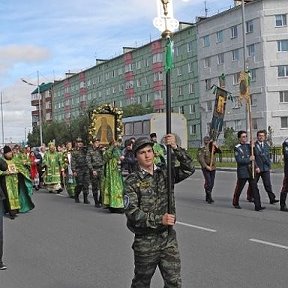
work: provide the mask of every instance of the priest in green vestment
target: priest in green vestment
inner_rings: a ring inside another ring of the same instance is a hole
[[[111,212],[123,212],[124,205],[123,198],[123,180],[121,171],[120,166],[121,161],[121,157],[120,143],[116,141],[112,141],[108,149],[104,153],[103,157],[105,165],[104,172],[103,202],[104,206],[108,207]]]
[[[33,184],[30,178],[29,173],[27,169],[19,159],[13,157],[12,151],[9,146],[4,146],[3,151],[4,159],[8,166],[8,169],[5,171],[0,171],[0,181],[1,187],[6,197],[4,203],[5,209],[9,214],[11,219],[14,219],[17,213],[24,213],[29,211],[34,208],[34,204],[31,199],[33,192]]]

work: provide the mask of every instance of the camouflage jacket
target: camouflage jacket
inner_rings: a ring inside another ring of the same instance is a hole
[[[125,180],[124,191],[125,212],[127,219],[127,226],[131,231],[137,235],[151,234],[160,232],[165,230],[168,228],[162,224],[162,216],[167,213],[168,205],[167,180],[167,169],[156,166],[153,175],[150,174],[143,170],[138,170],[129,175]],[[172,172],[172,180],[173,184],[181,181],[191,175],[194,171],[193,161],[184,149],[178,148],[172,151],[181,165],[178,167],[173,167]],[[175,208],[174,189],[172,188],[171,194],[172,214],[175,214]],[[183,171],[187,174],[183,178]]]
[[[85,147],[82,147],[84,148],[74,150],[72,153],[71,163],[71,167],[73,172],[85,169],[86,170],[88,170],[88,167],[86,158],[87,152]]]
[[[100,148],[96,148],[90,147],[88,150],[86,158],[87,164],[90,171],[94,171],[92,170],[99,171],[103,169],[104,162],[103,159],[103,152]]]

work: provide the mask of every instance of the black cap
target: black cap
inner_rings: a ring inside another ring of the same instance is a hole
[[[135,155],[137,151],[145,146],[150,145],[152,147],[154,144],[149,138],[145,137],[141,137],[137,139],[133,145],[133,152]]]
[[[157,134],[155,133],[151,133],[150,135],[150,139],[151,138],[157,137]]]

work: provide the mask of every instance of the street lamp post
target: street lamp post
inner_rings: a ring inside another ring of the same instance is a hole
[[[4,117],[3,108],[3,104],[6,104],[10,102],[11,101],[7,101],[3,102],[3,94],[1,91],[1,104],[0,102],[1,106],[1,120],[2,136],[2,143],[3,147],[5,143],[4,136]]]
[[[39,119],[39,123],[40,141],[40,146],[42,145],[43,141],[42,123],[42,113],[41,96],[40,90],[39,77],[39,71],[37,71],[37,85],[29,82],[24,79],[20,79],[23,80],[21,81],[29,85],[33,86],[37,86],[37,95],[38,103],[39,109],[38,107]]]
[[[177,20],[173,18],[173,13],[172,0],[157,0],[157,11],[158,17],[154,19],[153,23],[156,28],[161,32],[162,39],[166,39],[166,55],[165,60],[166,82],[166,133],[169,134],[171,133],[171,73],[173,53],[173,44],[171,40],[172,33],[178,28],[179,24]],[[167,147],[167,175],[168,197],[168,213],[171,214],[172,210],[171,198],[172,184],[171,152],[171,147],[169,144]]]

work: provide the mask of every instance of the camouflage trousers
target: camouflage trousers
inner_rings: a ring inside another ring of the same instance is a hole
[[[76,198],[83,190],[83,195],[88,195],[89,193],[89,188],[90,178],[89,171],[85,169],[77,171],[77,175],[75,178],[76,182],[75,193]]]
[[[181,269],[180,257],[178,247],[175,230],[171,230],[170,234],[166,231],[160,234],[154,235],[146,235],[140,236],[136,235],[132,247],[134,251],[134,263],[135,267],[134,272],[134,278],[132,282],[131,288],[149,288],[152,277],[154,274],[158,266],[164,281],[164,288],[181,288],[181,277],[180,273]]]

